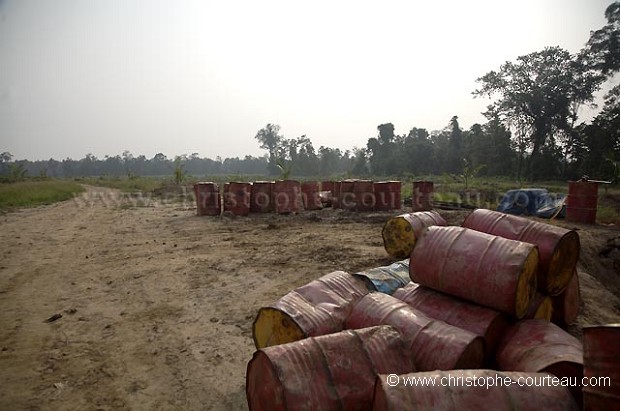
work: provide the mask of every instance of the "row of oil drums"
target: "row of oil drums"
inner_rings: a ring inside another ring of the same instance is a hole
[[[252,213],[274,213],[282,214],[297,213],[304,210],[317,210],[326,206],[353,211],[389,211],[402,209],[401,189],[402,185],[400,181],[384,181],[376,182],[369,180],[317,181],[300,182],[295,180],[279,180],[277,181],[235,182],[225,183],[221,192],[218,183],[210,182],[198,182],[194,186],[198,215],[208,215],[215,216],[227,211],[243,216]],[[412,201],[413,211],[432,210],[433,182],[417,181],[413,183],[413,196]]]
[[[554,322],[549,310],[540,308],[536,295],[541,292],[551,296],[553,310],[574,293],[569,292],[576,283],[577,311],[579,306],[579,292],[575,265],[579,254],[579,239],[575,231],[482,209],[472,213],[461,227],[450,226],[435,212],[419,213],[390,229],[414,235],[408,260],[353,274],[340,271],[331,273],[291,291],[271,305],[261,308],[253,324],[253,336],[257,350],[248,365],[246,377],[246,392],[250,410],[303,409],[505,409],[614,409],[620,400],[620,324],[583,328],[584,343],[563,329],[577,318],[577,312]]]

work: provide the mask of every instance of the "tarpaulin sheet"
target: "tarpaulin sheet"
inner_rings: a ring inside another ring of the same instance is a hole
[[[507,191],[502,198],[497,208],[497,211],[515,215],[520,215],[537,216],[543,218],[551,218],[557,214],[557,217],[565,217],[565,195],[550,193],[545,189],[537,188],[529,188],[527,189],[517,189]]]

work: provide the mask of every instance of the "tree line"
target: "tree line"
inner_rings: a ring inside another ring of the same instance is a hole
[[[406,135],[396,135],[393,123],[378,124],[376,136],[368,139],[366,146],[344,151],[323,146],[316,149],[306,134],[296,138],[284,138],[277,124],[268,124],[254,136],[266,154],[260,157],[249,156],[221,159],[201,158],[195,153],[170,159],[160,153],[149,159],[142,155],[135,156],[126,151],[121,155],[99,159],[90,154],[79,160],[13,161],[9,152],[0,154],[0,173],[7,175],[42,175],[64,177],[109,175],[170,175],[181,162],[187,173],[195,175],[244,174],[278,176],[369,176],[394,177],[448,174],[466,177],[475,175],[504,176],[529,180],[564,178],[577,178],[583,175],[599,179],[620,179],[620,84],[613,87],[605,97],[603,107],[590,123],[578,123],[578,109],[587,106],[593,107],[594,96],[604,83],[620,71],[620,2],[614,2],[605,11],[606,25],[592,33],[583,49],[574,55],[559,47],[548,47],[508,62],[476,79],[480,87],[472,92],[474,98],[489,98],[489,104],[484,114],[487,122],[462,129],[457,116],[451,118],[444,129],[429,132],[426,128],[412,127]]]
[[[484,113],[487,123],[473,125],[467,130],[462,129],[455,115],[443,130],[430,132],[423,128],[412,127],[407,135],[395,135],[392,122],[377,126],[377,136],[369,139],[365,148],[355,149],[351,172],[356,175],[400,176],[445,173],[467,177],[475,174],[508,176],[530,180],[562,178],[577,178],[586,174],[591,178],[619,180],[620,174],[620,85],[616,85],[607,93],[602,109],[590,124],[578,123],[578,110],[586,106],[593,107],[594,96],[604,83],[620,71],[620,2],[614,2],[604,11],[608,23],[599,30],[592,32],[586,46],[574,55],[559,47],[551,47],[519,57],[513,62],[507,62],[477,79],[480,87],[472,92],[474,98],[488,98],[490,103]],[[279,135],[277,125],[269,124],[255,136],[267,153],[271,172],[285,163],[297,168],[298,158],[308,159],[305,136],[297,140],[286,139]]]

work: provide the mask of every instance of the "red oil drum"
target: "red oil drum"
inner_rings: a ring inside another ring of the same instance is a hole
[[[334,185],[332,193],[332,207],[333,209],[337,209],[341,208],[340,202],[340,198],[341,186],[342,182],[340,181],[336,181],[338,182],[334,182]]]
[[[413,181],[412,203],[412,207],[413,211],[428,211],[433,209],[433,205],[434,183],[430,181]]]
[[[246,393],[249,409],[253,411],[318,410],[370,410],[372,406],[374,385],[377,373],[411,372],[414,368],[409,354],[403,343],[399,333],[394,328],[386,326],[355,330],[349,330],[258,350],[248,364],[246,376]]]
[[[197,209],[197,215],[201,216],[203,215],[216,216],[221,214],[221,200],[219,187],[216,183],[210,182],[198,182],[193,186],[196,199]]]
[[[374,192],[374,186],[373,181],[367,180],[358,180],[354,182],[353,190],[355,197],[355,203],[354,210],[360,212],[364,212],[373,211],[375,208],[376,200]]]
[[[322,181],[320,187],[321,191],[330,191],[332,194],[333,196],[335,189],[335,184],[337,184],[333,181]]]
[[[320,185],[320,195],[323,208],[324,207],[333,207],[333,203],[335,194],[335,182],[331,181],[322,181]]]
[[[443,321],[451,325],[471,332],[483,338],[485,343],[485,354],[487,366],[494,362],[495,351],[504,333],[509,325],[508,319],[502,314],[497,311],[468,302],[464,300],[441,293],[414,283],[409,284],[395,291],[393,296],[406,303],[412,307],[421,311],[428,316],[434,319]]]
[[[566,290],[561,294],[552,298],[553,311],[552,314],[552,322],[562,327],[565,327],[574,323],[578,317],[581,303],[580,294],[579,277],[576,269]]]
[[[375,208],[376,211],[386,211],[397,210],[401,208],[401,181],[386,181],[382,182],[374,182]]]
[[[620,402],[620,324],[607,324],[598,326],[587,327],[583,328],[584,346],[584,375],[588,380],[588,386],[583,386],[584,411],[617,409]]]
[[[449,325],[442,321],[435,320],[427,316],[422,312],[389,295],[377,292],[372,292],[363,297],[354,307],[345,324],[346,328],[353,329],[379,325],[390,325],[394,327],[401,333],[406,344],[410,349],[416,369],[422,371],[440,369],[451,369],[482,368],[484,353],[484,344],[482,338],[468,331]]]
[[[274,211],[273,188],[275,182],[267,181],[257,181],[252,184],[251,189],[250,208],[250,212],[255,213],[269,213]]]
[[[514,240],[522,241],[536,245],[539,251],[538,289],[547,295],[558,295],[567,287],[579,258],[580,246],[579,236],[576,231],[520,217],[484,209],[477,209],[468,216],[463,223],[464,227]]]
[[[303,207],[300,182],[295,180],[277,180],[273,187],[273,195],[276,213],[281,214],[300,213],[298,212],[303,211]]]
[[[322,204],[320,196],[319,183],[315,181],[305,182],[301,183],[301,189],[304,209],[309,210],[318,210],[322,209]]]
[[[223,202],[223,206],[224,212],[229,211],[238,216],[246,216],[249,214],[250,208],[251,184],[243,182],[229,182],[224,185]]]
[[[594,182],[570,181],[568,184],[568,195],[566,199],[566,217],[568,221],[586,224],[595,224],[596,219],[598,196],[598,183]]]
[[[536,278],[538,263],[538,251],[535,245],[503,238],[465,228],[453,226],[445,227],[431,226],[425,229],[411,253],[410,262],[410,276],[412,281],[436,290],[521,318],[525,315],[536,292]]]
[[[373,411],[414,410],[436,410],[445,411],[482,410],[511,411],[516,410],[529,411],[548,410],[577,411],[579,407],[566,387],[552,385],[549,374],[543,373],[505,372],[489,370],[453,370],[412,373],[399,376],[384,374],[378,375],[375,385]]]
[[[340,208],[347,210],[354,210],[357,205],[356,196],[354,190],[354,186],[355,180],[345,180],[340,182],[339,187],[339,194],[338,192],[339,199],[338,203]]]
[[[436,211],[429,211],[427,212],[419,212],[400,215],[389,219],[384,226],[382,230],[382,236],[386,252],[390,255],[397,258],[409,258],[417,240],[423,230],[427,227],[434,225],[444,226],[448,224]]]
[[[294,290],[288,293],[271,306],[260,308],[252,327],[255,346],[259,348],[296,341],[311,336],[316,336],[341,331],[344,327],[344,321],[351,311],[354,304],[368,293],[364,280],[345,272],[335,271]]]
[[[496,360],[498,369],[508,371],[537,372],[548,372],[560,378],[570,378],[575,386],[569,388],[580,404],[581,400],[580,385],[583,375],[583,348],[580,341],[556,325],[545,320],[532,319],[520,321],[507,330],[497,351]]]

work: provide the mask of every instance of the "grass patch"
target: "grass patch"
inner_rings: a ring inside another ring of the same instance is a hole
[[[28,181],[6,184],[0,184],[0,209],[7,209],[23,207],[31,207],[41,205],[49,204],[70,199],[77,193],[84,191],[83,187],[73,181],[61,180],[47,180],[43,181]]]
[[[109,177],[103,176],[101,177],[96,177],[80,178],[75,180],[81,183],[96,186],[118,189],[123,192],[151,192],[160,188],[171,180],[167,179],[155,177]]]

